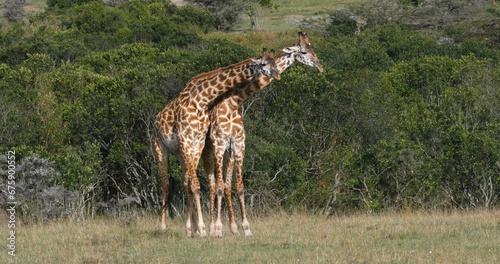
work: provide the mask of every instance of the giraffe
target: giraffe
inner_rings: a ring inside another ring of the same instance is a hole
[[[200,197],[200,186],[196,171],[205,142],[205,138],[209,127],[208,104],[220,95],[243,82],[252,80],[260,75],[278,79],[280,78],[274,61],[270,62],[266,55],[259,58],[253,58],[216,70],[193,77],[177,97],[163,108],[156,116],[154,125],[153,144],[155,154],[162,180],[163,201],[162,206],[162,229],[166,229],[166,206],[169,188],[168,163],[168,154],[173,153],[177,158],[181,166],[183,174],[184,188],[188,197],[188,216],[186,224],[186,232],[188,236],[194,237],[197,232],[201,238],[206,236],[205,226],[202,216]],[[197,226],[191,226],[197,213],[198,219]],[[196,205],[195,213],[193,206],[193,198]]]
[[[244,197],[244,187],[242,177],[242,169],[245,150],[245,134],[243,122],[241,105],[249,98],[269,84],[274,79],[264,76],[260,77],[248,82],[243,83],[232,89],[216,99],[210,111],[210,128],[206,138],[206,143],[202,155],[205,167],[210,184],[211,206],[211,214],[210,235],[222,237],[222,224],[220,219],[222,194],[224,189],[228,211],[231,232],[235,235],[239,235],[233,212],[231,196],[231,181],[234,166],[236,177],[235,185],[241,210],[243,228],[245,236],[252,235],[246,215]],[[299,32],[299,42],[283,49],[274,59],[280,74],[297,61],[315,68],[320,72],[324,71],[305,33]],[[214,223],[214,211],[215,195],[217,195],[217,221]]]

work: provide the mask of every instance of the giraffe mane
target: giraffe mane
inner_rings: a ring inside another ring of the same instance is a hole
[[[256,80],[248,81],[242,83],[232,88],[232,89],[225,93],[219,96],[210,103],[208,107],[208,111],[211,111],[215,106],[234,94],[234,93],[238,93],[240,89],[244,89],[248,84],[248,82],[252,82],[257,81],[259,80],[257,78]],[[273,78],[271,77],[264,77],[267,78]]]
[[[194,80],[206,79],[206,78],[220,74],[222,72],[226,71],[231,68],[236,68],[246,64],[251,64],[253,59],[254,60],[258,59],[259,58],[251,58],[246,60],[224,67],[205,73],[200,74],[190,79],[189,82],[196,81]]]

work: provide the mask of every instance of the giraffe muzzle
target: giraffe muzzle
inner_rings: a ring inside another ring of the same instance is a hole
[[[323,68],[321,64],[319,63],[315,63],[314,65],[317,70],[321,73],[323,72]]]

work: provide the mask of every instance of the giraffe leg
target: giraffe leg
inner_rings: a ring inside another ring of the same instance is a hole
[[[198,218],[196,229],[191,231],[192,236],[194,230],[201,237],[206,237],[206,230],[205,225],[203,220],[201,203],[200,190],[200,184],[197,175],[197,169],[198,165],[205,143],[205,137],[202,142],[197,144],[190,143],[184,145],[189,147],[183,147],[181,152],[183,157],[186,168],[185,183],[185,188],[188,194],[188,200],[190,208],[190,211],[188,215],[188,220],[194,220],[196,213]],[[193,205],[193,200],[196,207],[196,212],[194,210]],[[207,135],[204,132],[203,136]]]
[[[166,228],[166,212],[167,200],[169,189],[168,163],[168,153],[164,147],[157,133],[154,133],[153,143],[155,151],[156,158],[158,165],[159,172],[161,176],[162,180],[162,190],[163,194],[162,209],[162,220],[161,227],[164,231]]]
[[[212,145],[208,136],[202,154],[202,158],[204,163],[205,171],[209,180],[210,202],[210,236],[215,236],[215,219],[214,215],[215,203],[215,174],[214,176],[215,168],[215,158],[213,152]]]
[[[196,212],[198,217],[197,226],[197,234],[198,232],[200,237],[206,237],[206,230],[202,215],[201,205],[200,188],[200,184],[196,174],[196,168],[198,167],[193,165],[188,168],[188,174],[190,178],[190,184],[191,192],[194,197],[194,201],[196,206]],[[198,162],[196,162],[197,166]]]
[[[231,193],[232,189],[232,179],[234,162],[234,158],[233,151],[230,149],[224,157],[224,176],[225,180],[224,189],[228,211],[228,213],[230,224],[230,228],[233,235],[239,235],[238,229],[235,220],[233,208],[232,203]]]
[[[192,226],[192,220],[194,217],[193,198],[193,194],[191,191],[190,184],[190,180],[187,175],[188,174],[184,173],[184,188],[188,198],[188,211],[186,225],[185,227],[187,236],[190,237],[194,237],[195,232],[193,231]]]
[[[221,211],[222,207],[223,187],[224,183],[223,178],[223,168],[224,148],[222,147],[216,147],[215,149],[216,179],[216,185],[217,207],[217,219],[215,225],[215,236],[220,237],[222,237],[222,232]]]
[[[187,195],[188,201],[187,205],[188,207],[188,213],[185,227],[186,233],[188,237],[194,237],[194,235],[196,231],[196,229],[193,230],[192,221],[194,217],[193,200],[193,195],[190,190],[189,186],[190,182],[190,180],[187,173],[186,164],[186,157],[187,156],[179,154],[182,152],[176,152],[176,157],[181,166],[183,178],[183,183],[184,189]]]
[[[236,180],[235,185],[238,196],[238,198],[240,205],[242,220],[242,226],[244,230],[245,236],[252,236],[252,235],[246,215],[244,196],[244,188],[242,172],[243,165],[243,161],[245,150],[244,144],[240,145],[240,150],[235,153],[235,160]]]

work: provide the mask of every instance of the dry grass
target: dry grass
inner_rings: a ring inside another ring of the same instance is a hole
[[[224,238],[188,238],[184,236],[183,219],[170,220],[168,231],[160,231],[159,226],[159,217],[154,216],[107,219],[103,218],[81,222],[63,221],[43,224],[23,225],[18,224],[16,257],[8,256],[5,247],[0,256],[0,263],[500,263],[500,211],[442,214],[444,213],[422,214],[362,215],[346,217],[326,217],[302,213],[288,214],[282,213],[271,216],[250,218],[254,238],[235,237],[230,234],[225,221]],[[3,237],[7,236],[7,227],[5,223],[0,228]]]

